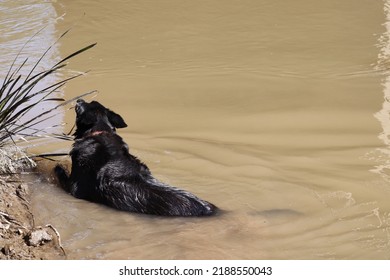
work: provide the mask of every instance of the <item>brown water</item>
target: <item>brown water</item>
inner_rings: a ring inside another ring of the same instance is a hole
[[[70,82],[63,93],[69,98],[96,88],[100,93],[94,98],[123,116],[129,126],[119,131],[134,153],[147,163],[157,178],[190,191],[226,210],[223,215],[207,219],[161,218],[124,213],[71,197],[43,179],[31,176],[34,212],[38,221],[53,224],[59,231],[69,258],[85,259],[390,259],[390,247],[390,79],[387,70],[390,57],[390,2],[369,0],[289,1],[274,0],[252,1],[217,0],[213,1],[86,1],[55,1],[43,4],[50,10],[32,9],[31,1],[5,1],[20,4],[29,2],[29,15],[40,23],[47,17],[53,19],[57,37],[72,25],[72,32],[56,46],[63,57],[78,48],[97,41],[97,47],[74,59],[68,68],[74,71],[93,70],[84,77]],[[2,59],[13,60],[11,49],[20,47],[17,41],[3,49]],[[67,131],[74,123],[74,114],[70,111],[66,113]],[[31,37],[31,30],[22,27],[20,38]],[[56,144],[56,149],[68,150],[70,142]],[[49,145],[34,148],[46,152]],[[25,20],[26,14],[20,13],[20,21]],[[41,53],[41,45],[35,51]]]

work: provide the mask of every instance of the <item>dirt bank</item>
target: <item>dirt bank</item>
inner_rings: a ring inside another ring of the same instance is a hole
[[[34,221],[34,217],[30,209],[29,198],[29,189],[28,185],[22,182],[18,177],[19,176],[0,176],[0,259],[20,259],[24,260],[33,259],[65,259],[66,255],[61,245],[59,234],[55,228],[50,225],[35,225]]]

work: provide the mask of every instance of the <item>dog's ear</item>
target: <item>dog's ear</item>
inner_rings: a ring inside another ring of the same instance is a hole
[[[127,127],[127,125],[123,119],[120,115],[108,109],[107,110],[107,116],[110,122],[114,127],[118,128],[122,128]]]

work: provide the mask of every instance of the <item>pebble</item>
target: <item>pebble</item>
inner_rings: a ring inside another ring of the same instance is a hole
[[[42,245],[47,242],[51,241],[53,239],[52,237],[46,230],[42,229],[32,231],[28,236],[27,243],[30,246],[37,246]]]

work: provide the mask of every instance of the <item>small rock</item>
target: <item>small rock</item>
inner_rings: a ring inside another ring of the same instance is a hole
[[[45,230],[43,229],[39,229],[31,232],[27,237],[27,244],[30,246],[35,246],[35,247],[43,244],[52,240],[52,236]]]

